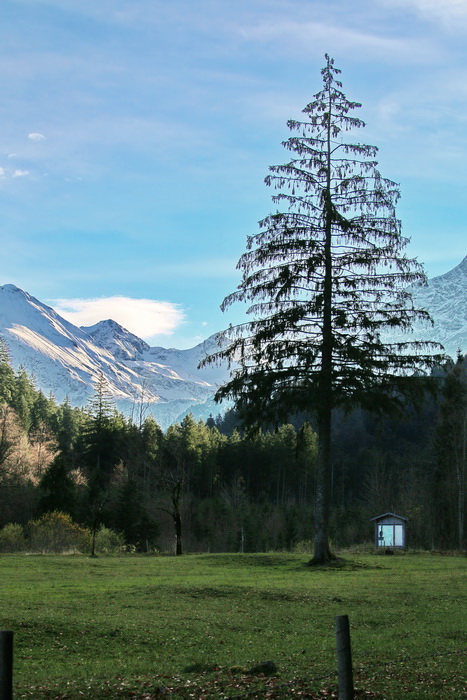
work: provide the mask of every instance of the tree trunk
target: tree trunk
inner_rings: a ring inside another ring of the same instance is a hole
[[[179,511],[175,511],[174,514],[175,533],[176,539],[176,556],[183,555],[182,542],[182,531],[181,516]]]
[[[329,523],[331,492],[331,411],[329,410],[326,415],[322,415],[320,420],[318,449],[317,470],[317,481],[316,488],[314,522],[315,529],[313,558],[310,560],[309,565],[323,564],[337,558],[331,551],[329,543]]]
[[[332,316],[333,280],[332,249],[332,229],[334,212],[331,194],[331,97],[329,93],[329,107],[327,129],[327,184],[323,199],[325,224],[324,255],[323,313],[321,364],[319,381],[320,389],[320,404],[318,408],[318,457],[315,508],[315,522],[314,555],[309,564],[323,564],[335,558],[330,549],[329,542],[329,520],[331,493],[331,451],[333,374],[333,339]]]
[[[175,529],[176,549],[175,554],[178,556],[183,554],[182,541],[182,522],[180,510],[181,488],[181,480],[175,486],[172,493],[172,504],[173,508],[172,515],[174,522]]]
[[[96,540],[97,528],[97,524],[96,524],[92,526],[91,545],[91,552],[90,556],[95,558],[96,554],[95,550],[96,548]]]

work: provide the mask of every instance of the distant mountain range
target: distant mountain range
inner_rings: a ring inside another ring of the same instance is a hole
[[[127,414],[144,406],[147,414],[152,414],[163,428],[177,421],[189,411],[200,417],[207,418],[211,412],[215,415],[221,410],[212,400],[217,385],[223,382],[227,374],[225,368],[212,366],[197,370],[199,362],[218,347],[213,337],[189,350],[166,349],[161,347],[151,347],[143,340],[134,335],[112,320],[103,321],[89,327],[77,327],[60,316],[51,308],[14,285],[8,284],[0,287],[0,335],[7,343],[14,368],[22,366],[34,377],[36,386],[48,394],[52,392],[59,403],[67,397],[73,406],[84,406],[93,393],[97,377],[102,371],[108,383],[109,392],[113,395],[117,408]]]
[[[0,335],[6,341],[15,369],[22,365],[35,379],[36,385],[47,394],[51,392],[60,403],[67,397],[72,405],[81,406],[86,404],[93,392],[95,383],[100,373],[104,374],[118,409],[128,413],[143,406],[147,415],[152,414],[163,428],[179,420],[191,410],[196,417],[207,418],[210,413],[217,414],[221,408],[212,400],[216,387],[227,379],[229,370],[224,366],[214,366],[198,369],[199,362],[218,347],[214,335],[192,349],[182,350],[151,347],[143,340],[134,335],[112,320],[102,321],[90,327],[76,327],[57,314],[54,310],[12,284],[0,286]],[[420,325],[414,329],[414,337],[438,341],[444,345],[447,353],[455,357],[458,351],[467,352],[467,256],[458,266],[445,274],[430,280],[426,286],[414,289],[413,294],[417,305],[427,309],[434,319],[434,326]]]

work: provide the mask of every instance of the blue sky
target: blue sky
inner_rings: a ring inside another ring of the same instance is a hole
[[[357,115],[368,123],[359,140],[378,146],[381,174],[400,183],[402,198],[397,212],[411,241],[408,252],[424,263],[429,277],[444,273],[460,262],[467,252],[467,0],[157,0],[3,0],[0,12],[2,35],[0,46],[0,208],[1,233],[0,284],[14,283],[52,306],[81,326],[111,317],[155,345],[187,348],[241,318],[241,309],[221,313],[218,306],[240,281],[236,263],[245,247],[246,236],[257,231],[257,221],[275,209],[263,181],[269,165],[286,162],[288,153],[279,145],[288,135],[286,119],[300,117],[302,108],[321,87],[320,71],[327,51],[340,67],[347,98],[364,103]]]

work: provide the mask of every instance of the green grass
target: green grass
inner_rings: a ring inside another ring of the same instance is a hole
[[[317,569],[304,566],[306,555],[266,554],[262,555],[190,555],[183,557],[113,557],[1,555],[0,628],[15,631],[15,698],[152,698],[157,697],[186,698],[271,697],[328,697],[336,690],[335,615],[349,614],[357,697],[399,698],[460,698],[464,694],[466,631],[466,558],[423,554],[389,557],[369,555],[350,556],[343,565]],[[268,679],[247,673],[248,669],[263,661],[273,660],[278,668],[278,675]]]

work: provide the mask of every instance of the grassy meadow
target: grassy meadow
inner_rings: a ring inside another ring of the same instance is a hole
[[[335,637],[335,615],[349,614],[357,697],[397,699],[403,698],[461,698],[465,692],[466,642],[466,557],[419,554],[394,556],[348,555],[340,565],[318,569],[305,566],[307,555],[289,554],[216,555],[99,557],[95,559],[84,556],[1,555],[0,628],[15,631],[14,698],[150,698],[337,697]],[[271,659],[279,670],[269,678],[251,671],[256,664]]]

